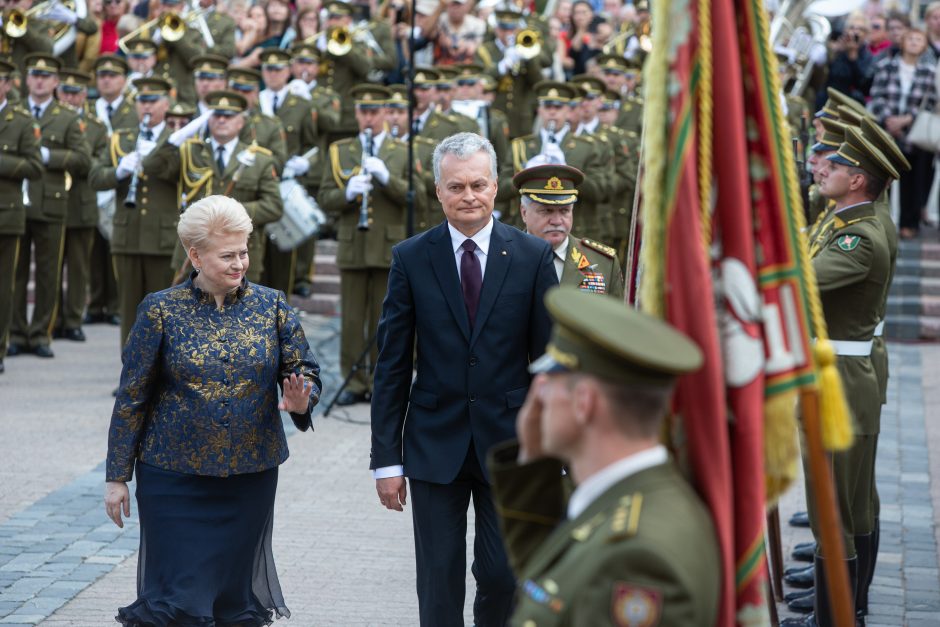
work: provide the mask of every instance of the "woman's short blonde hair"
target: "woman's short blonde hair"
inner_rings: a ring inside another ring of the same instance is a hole
[[[233,234],[250,234],[253,229],[251,220],[243,205],[230,197],[219,195],[214,195],[205,198],[188,207],[181,216],[177,226],[177,232],[185,249],[195,248],[199,250],[205,249],[208,242],[213,236]]]

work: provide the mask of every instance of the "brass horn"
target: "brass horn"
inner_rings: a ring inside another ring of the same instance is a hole
[[[521,58],[528,60],[535,58],[541,53],[542,47],[540,33],[536,30],[527,28],[519,31],[516,35],[516,42],[515,44]]]

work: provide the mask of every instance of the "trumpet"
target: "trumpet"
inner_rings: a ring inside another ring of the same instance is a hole
[[[347,55],[351,50],[354,42],[365,43],[374,50],[381,52],[380,48],[366,25],[354,27],[350,29],[345,26],[331,27],[320,31],[302,41],[307,45],[314,45],[321,36],[327,35],[326,51],[332,56],[339,57]]]
[[[35,18],[47,11],[58,1],[56,0],[45,0],[25,11],[14,8],[5,12],[3,22],[3,31],[6,36],[15,39],[21,38],[26,34],[28,23],[30,18]]]
[[[525,60],[529,60],[535,58],[541,53],[542,47],[541,36],[539,32],[533,29],[528,28],[520,30],[516,35],[515,44],[521,58]]]
[[[360,208],[359,221],[356,228],[360,231],[366,231],[370,229],[368,212],[369,198],[368,192],[362,195],[362,200]],[[364,131],[365,139],[365,149],[363,152],[361,160],[364,165],[365,158],[372,155],[373,147],[373,142],[372,129],[367,127]]]
[[[128,43],[134,39],[143,36],[149,38],[149,34],[152,28],[159,31],[163,40],[169,42],[175,42],[180,40],[185,34],[187,28],[187,24],[181,16],[174,13],[165,13],[160,16],[150,20],[119,39],[118,46],[125,54],[129,54]]]

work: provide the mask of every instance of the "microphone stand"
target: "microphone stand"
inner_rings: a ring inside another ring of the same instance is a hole
[[[415,49],[416,7],[416,0],[411,0],[409,42],[408,40],[409,58],[406,83],[408,87],[408,111],[407,115],[409,132],[408,137],[408,189],[406,197],[406,233],[408,237],[414,236],[415,207],[414,162],[414,143],[415,127],[413,119],[415,97],[414,92]]]

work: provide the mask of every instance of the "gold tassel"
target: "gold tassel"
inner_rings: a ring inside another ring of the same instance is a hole
[[[852,421],[847,405],[841,380],[837,369],[834,349],[828,339],[818,338],[815,347],[815,354],[819,375],[818,383],[819,389],[819,406],[823,447],[830,451],[838,451],[848,449],[851,445],[854,437]]]
[[[796,416],[798,390],[794,389],[766,399],[764,407],[765,422],[764,431],[765,478],[767,508],[773,507],[777,500],[788,488],[797,476],[797,461],[800,455],[797,435],[798,431]]]

